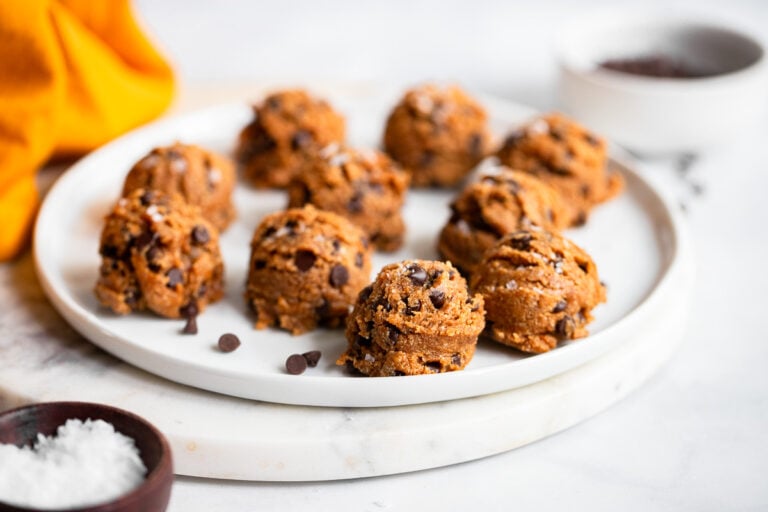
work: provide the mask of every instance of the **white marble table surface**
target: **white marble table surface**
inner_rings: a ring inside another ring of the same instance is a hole
[[[766,323],[768,277],[763,259],[768,251],[765,204],[768,191],[768,118],[761,127],[734,144],[697,156],[685,172],[679,160],[641,161],[640,168],[664,185],[686,210],[697,255],[698,275],[689,328],[681,349],[663,369],[643,387],[600,415],[554,436],[498,456],[444,468],[396,476],[325,483],[253,483],[218,481],[178,477],[169,511],[225,510],[232,512],[256,510],[461,510],[480,507],[490,510],[562,510],[768,510],[768,376],[768,329]],[[550,48],[559,24],[583,10],[599,7],[601,2],[542,1],[533,3],[399,0],[376,3],[345,1],[318,2],[304,1],[226,2],[140,0],[137,4],[145,22],[176,62],[186,89],[179,109],[211,100],[210,90],[227,91],[231,84],[258,81],[307,84],[315,80],[361,80],[402,84],[433,78],[454,80],[542,108],[554,107],[555,63]],[[768,36],[768,2],[687,2],[674,6],[748,25]],[[16,262],[0,266],[0,284],[26,290],[21,281],[34,280],[29,254]],[[24,325],[0,325],[0,336],[24,331]],[[53,313],[44,304],[33,312],[43,318]],[[20,304],[4,303],[0,307],[13,311]]]

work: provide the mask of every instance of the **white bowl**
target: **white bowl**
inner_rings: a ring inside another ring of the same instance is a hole
[[[732,139],[755,125],[768,107],[768,76],[764,44],[746,32],[715,23],[662,15],[614,12],[579,20],[564,31],[559,44],[560,72],[559,92],[561,105],[566,112],[596,131],[635,151],[646,154],[658,154],[702,151]],[[656,78],[600,68],[600,64],[610,59],[629,59],[659,55],[684,62],[692,67],[712,72],[710,76],[691,78]]]

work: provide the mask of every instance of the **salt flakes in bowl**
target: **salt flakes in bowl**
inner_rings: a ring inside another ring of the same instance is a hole
[[[57,428],[56,436],[47,437],[38,433],[35,445],[20,448],[12,444],[0,444],[0,500],[16,506],[55,509],[96,505],[116,499],[130,492],[143,482],[147,471],[133,439],[115,431],[113,425],[103,420],[88,420],[70,419]]]

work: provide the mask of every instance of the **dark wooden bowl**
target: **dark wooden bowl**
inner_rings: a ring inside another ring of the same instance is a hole
[[[134,439],[142,460],[148,472],[143,483],[129,493],[113,501],[83,508],[60,509],[69,512],[163,512],[168,505],[173,477],[172,458],[170,448],[164,436],[147,421],[132,413],[106,405],[80,402],[52,402],[30,405],[0,413],[0,443],[12,443],[18,446],[31,445],[39,432],[47,436],[55,434],[57,428],[69,419],[76,418],[84,421],[89,418],[93,420],[101,419],[112,424],[117,431]],[[10,505],[0,501],[0,512],[28,512],[38,510]]]

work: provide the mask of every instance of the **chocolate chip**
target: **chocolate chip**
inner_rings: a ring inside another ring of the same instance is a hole
[[[308,367],[312,368],[316,367],[321,357],[321,351],[317,350],[306,352],[302,354],[302,355],[306,361]]]
[[[332,242],[332,251],[335,255],[339,251],[341,246],[341,242],[337,239],[333,239]]]
[[[101,246],[100,251],[99,250],[101,256],[114,259],[118,259],[119,251],[116,246],[106,244]]]
[[[451,359],[452,364],[456,365],[457,366],[461,366],[462,362],[462,360],[461,355],[457,353],[458,354],[454,354]]]
[[[307,147],[311,143],[313,139],[313,135],[309,131],[303,130],[299,130],[291,137],[291,146],[293,150],[301,149]]]
[[[418,299],[414,299],[412,304],[406,303],[405,315],[414,316],[416,312],[420,312],[422,308],[422,302]]]
[[[272,226],[268,226],[265,230],[263,236],[263,238],[268,238],[277,232],[276,228]]]
[[[162,250],[157,246],[153,245],[147,251],[145,255],[148,262],[153,263],[157,262],[160,258],[162,254]]]
[[[179,309],[179,312],[183,318],[188,318],[193,317],[198,315],[199,311],[198,307],[196,302],[190,302]]]
[[[198,333],[198,329],[196,320],[196,316],[190,316],[186,319],[186,323],[182,331],[183,334],[195,335]]]
[[[315,312],[317,316],[321,321],[329,318],[331,314],[331,310],[330,305],[324,297],[321,304],[315,308]]]
[[[152,244],[155,239],[156,234],[149,231],[143,231],[138,237],[133,240],[133,245],[140,250]]]
[[[143,194],[139,197],[140,201],[143,206],[148,206],[154,199],[156,195],[154,191],[150,190],[143,192]]]
[[[422,286],[426,282],[427,278],[427,274],[424,268],[416,264],[413,264],[406,267],[409,272],[409,277],[412,283],[417,286]]]
[[[368,285],[359,292],[358,298],[358,302],[363,302],[367,301],[371,294],[373,290],[373,289],[372,285]]]
[[[178,285],[183,283],[183,275],[180,269],[174,267],[169,270],[166,274],[168,281],[166,285],[169,288],[174,288]]]
[[[260,270],[265,268],[266,266],[266,261],[264,260],[258,259],[254,261],[254,269],[256,270]]]
[[[531,247],[532,236],[526,232],[522,234],[515,235],[509,239],[509,245],[513,248],[522,251],[529,251]]]
[[[271,96],[266,99],[266,104],[268,108],[272,110],[276,110],[280,109],[282,102],[279,96]]]
[[[437,309],[441,309],[445,303],[445,294],[442,290],[438,289],[432,289],[429,293],[429,298],[433,305]]]
[[[183,154],[179,150],[174,148],[170,148],[166,153],[169,160],[181,159],[184,158]]]
[[[308,250],[298,250],[295,255],[294,262],[296,266],[301,272],[305,272],[311,268],[314,264],[317,258],[317,257],[312,251]]]
[[[331,270],[329,278],[330,284],[334,287],[338,288],[344,286],[348,282],[349,278],[349,272],[347,268],[343,265],[337,264]]]
[[[285,364],[287,372],[292,375],[298,375],[304,372],[308,365],[306,360],[303,355],[299,354],[291,354],[287,359]]]
[[[401,332],[397,327],[392,324],[388,323],[387,322],[388,333],[388,337],[390,341],[393,344],[397,343],[399,339]]]
[[[575,325],[573,319],[569,316],[565,315],[562,319],[558,320],[555,326],[555,333],[560,337],[566,339],[572,338],[575,330]]]
[[[425,363],[425,367],[429,368],[431,371],[436,373],[439,372],[442,366],[440,362],[438,361],[431,361]]]
[[[221,351],[227,353],[231,352],[235,350],[239,347],[241,343],[239,339],[235,334],[230,333],[226,333],[221,335],[218,341],[218,346]]]
[[[481,133],[474,133],[469,137],[468,147],[470,155],[474,158],[479,158],[482,154],[482,145],[483,139]]]
[[[298,221],[293,219],[291,219],[286,222],[285,226],[288,230],[290,235],[295,235],[296,231],[296,229],[298,226]]]
[[[582,211],[580,211],[574,220],[574,226],[581,226],[585,224],[587,220],[587,216],[586,212]]]
[[[196,225],[193,229],[191,233],[192,242],[198,245],[202,245],[206,243],[210,240],[210,236],[208,230],[204,226],[200,225]]]
[[[355,260],[355,265],[359,268],[363,268],[364,263],[364,259],[363,254],[358,252],[356,255]]]
[[[552,310],[552,313],[557,313],[561,312],[565,310],[567,306],[567,302],[565,300],[561,300],[556,304]]]
[[[363,209],[363,198],[361,192],[356,192],[350,199],[347,204],[347,210],[351,213],[360,213]]]
[[[392,310],[392,306],[386,298],[387,297],[381,297],[377,303],[376,306],[377,310],[380,306],[384,311],[389,312]]]
[[[141,291],[137,289],[130,289],[126,291],[124,300],[125,304],[129,306],[129,307],[133,307],[137,305],[138,301],[141,297]]]
[[[359,346],[366,347],[370,347],[371,343],[369,339],[359,334],[358,333],[355,337],[355,344]]]

